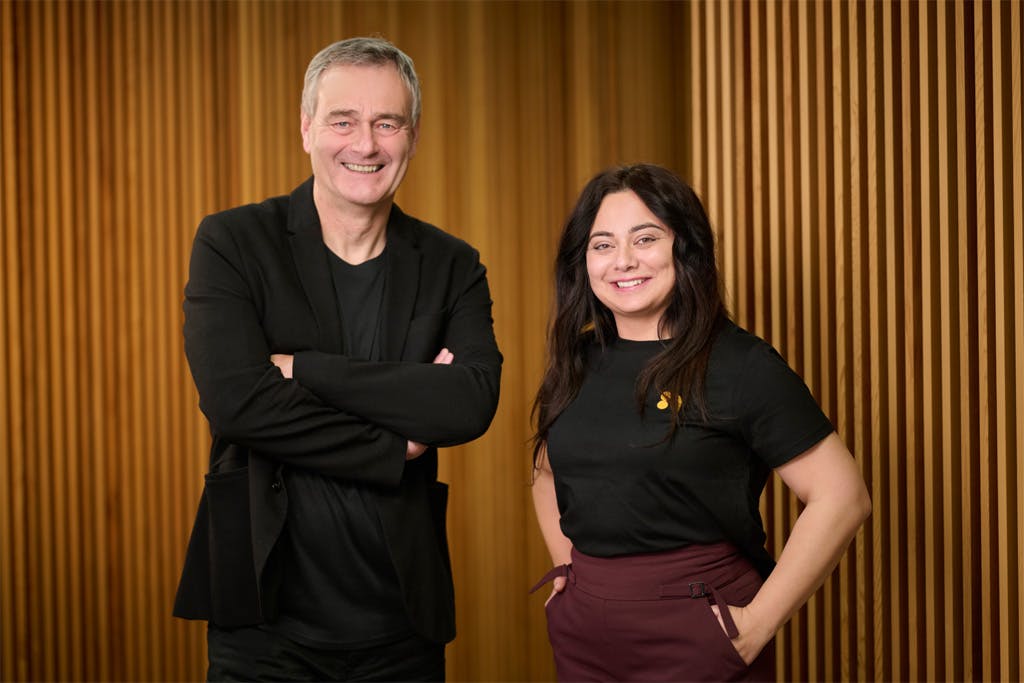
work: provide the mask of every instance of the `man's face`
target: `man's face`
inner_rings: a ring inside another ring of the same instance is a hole
[[[362,66],[342,65],[330,67],[320,75],[315,111],[312,117],[302,112],[301,127],[304,150],[310,154],[314,180],[318,193],[338,209],[388,207],[405,174],[416,147],[418,127],[413,127],[411,119],[411,96],[393,64],[381,66]]]

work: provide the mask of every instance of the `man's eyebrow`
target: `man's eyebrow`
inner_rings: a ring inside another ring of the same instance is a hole
[[[355,110],[348,109],[342,110],[336,109],[329,112],[328,111],[327,118],[344,117],[356,117],[356,113]]]
[[[341,117],[359,119],[359,112],[352,109],[340,109],[331,111],[327,114],[327,118],[331,119]],[[376,121],[383,120],[389,120],[404,123],[408,120],[405,115],[398,113],[384,112],[376,115],[371,119]]]

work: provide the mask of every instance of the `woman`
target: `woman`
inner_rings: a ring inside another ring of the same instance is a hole
[[[549,363],[535,402],[534,503],[542,533],[556,567],[534,589],[553,579],[554,588],[545,605],[559,680],[760,680],[774,678],[772,642],[775,633],[824,581],[869,513],[871,504],[856,463],[798,376],[767,343],[734,325],[722,304],[711,227],[696,194],[669,171],[649,164],[605,170],[586,185],[564,228],[556,260],[556,308],[549,336]],[[805,505],[776,564],[768,554],[757,501],[772,469]]]

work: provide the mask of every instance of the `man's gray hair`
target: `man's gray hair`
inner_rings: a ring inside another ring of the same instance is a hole
[[[329,68],[337,65],[378,66],[393,64],[397,69],[412,98],[412,125],[415,126],[419,119],[421,108],[421,96],[419,80],[414,68],[411,58],[390,42],[382,38],[370,37],[357,37],[336,42],[326,47],[313,57],[306,71],[302,96],[302,111],[312,119],[316,109],[320,76]]]

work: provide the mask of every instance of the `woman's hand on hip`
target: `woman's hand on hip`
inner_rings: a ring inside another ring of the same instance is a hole
[[[739,634],[736,638],[732,638],[731,642],[743,661],[748,665],[754,661],[774,635],[774,633],[762,633],[762,629],[758,628],[757,621],[748,608],[728,605],[730,612]],[[718,605],[711,605],[712,609],[718,619],[723,632],[728,633]]]
[[[567,580],[565,576],[557,576],[552,581],[553,587],[551,593],[543,605],[546,607],[556,595],[564,590]]]

